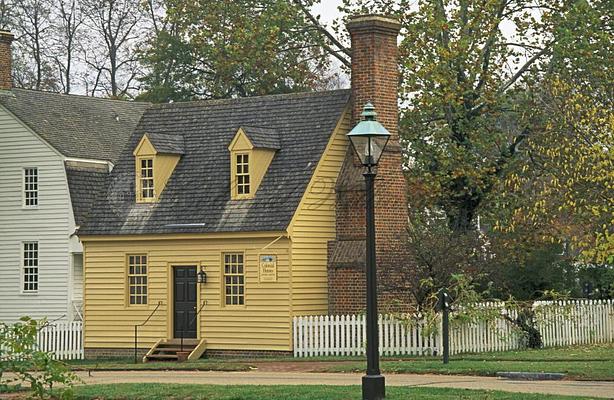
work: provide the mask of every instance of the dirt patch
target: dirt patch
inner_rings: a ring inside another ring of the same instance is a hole
[[[22,391],[20,392],[6,393],[0,392],[0,399],[4,400],[6,399],[15,400],[19,399],[19,400],[27,398],[28,392]]]

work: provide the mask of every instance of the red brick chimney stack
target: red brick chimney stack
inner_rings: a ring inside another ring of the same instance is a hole
[[[380,305],[384,306],[390,300],[406,302],[408,293],[396,293],[388,288],[398,285],[395,280],[402,279],[396,271],[405,266],[405,242],[407,222],[406,182],[402,170],[402,158],[398,132],[398,89],[399,75],[397,57],[397,39],[401,24],[395,19],[379,15],[365,15],[352,18],[347,26],[351,39],[351,52],[352,126],[359,122],[364,103],[371,101],[375,107],[378,121],[386,127],[392,135],[377,167],[375,207],[377,262]],[[364,169],[351,147],[348,152],[338,180],[336,214],[337,239],[329,244],[329,313],[352,313],[365,311],[365,212]]]
[[[11,90],[13,85],[12,84],[12,59],[11,44],[14,38],[14,37],[10,32],[2,31],[0,29],[0,90]]]
[[[367,15],[352,18],[347,26],[351,39],[351,78],[353,117],[353,125],[359,122],[362,109],[365,103],[371,101],[375,107],[378,114],[378,121],[388,129],[395,138],[391,138],[390,144],[394,141],[398,146],[398,87],[397,38],[400,28],[399,22],[395,19],[377,15]]]

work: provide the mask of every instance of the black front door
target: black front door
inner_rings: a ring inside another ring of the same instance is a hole
[[[195,318],[197,305],[197,290],[196,292],[197,278],[196,274],[197,268],[194,266],[174,266],[174,338],[196,338],[197,330],[196,331],[197,318]]]

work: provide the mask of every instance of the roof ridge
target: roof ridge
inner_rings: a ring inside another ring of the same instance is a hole
[[[115,102],[125,104],[133,104],[152,106],[155,103],[141,101],[131,100],[124,100],[107,98],[91,96],[81,94],[77,94],[69,93],[70,94],[63,93],[32,89],[22,88],[12,88],[11,91],[15,90],[20,91],[37,93],[45,95],[67,97],[71,97],[89,99],[97,101],[108,102]]]
[[[275,98],[282,99],[312,97],[329,94],[348,92],[352,89],[346,88],[343,89],[336,89],[321,91],[287,93],[251,96],[233,98],[215,99],[203,99],[187,101],[183,101],[168,103],[156,103],[152,104],[152,108],[180,107],[198,105],[220,105],[233,104],[245,101]]]

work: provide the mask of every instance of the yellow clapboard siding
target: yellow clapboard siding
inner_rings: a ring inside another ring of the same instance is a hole
[[[334,240],[336,235],[335,222],[335,203],[336,199],[335,186],[349,143],[346,136],[350,128],[350,113],[347,109],[338,124],[318,165],[306,192],[288,230],[292,240],[292,311],[293,315],[322,314],[327,313],[328,305],[327,266],[327,249],[328,241]]]
[[[177,240],[145,240],[85,241],[85,293],[84,297],[85,325],[85,347],[105,347],[128,348],[133,345],[134,324],[144,321],[155,308],[159,301],[163,303],[146,326],[139,328],[139,347],[151,346],[157,339],[172,337],[172,282],[171,265],[203,265],[208,275],[208,283],[199,287],[199,304],[206,302],[200,318],[199,337],[207,340],[208,349],[236,349],[238,344],[243,349],[274,350],[291,350],[291,321],[289,288],[290,280],[290,241],[285,237],[271,244],[277,237],[241,237],[238,233],[236,239],[224,238]],[[224,306],[222,299],[221,265],[223,252],[243,252],[245,256],[245,306]],[[144,306],[127,306],[126,281],[126,254],[148,254],[148,304]],[[277,255],[278,282],[259,283],[258,258],[260,252]]]

